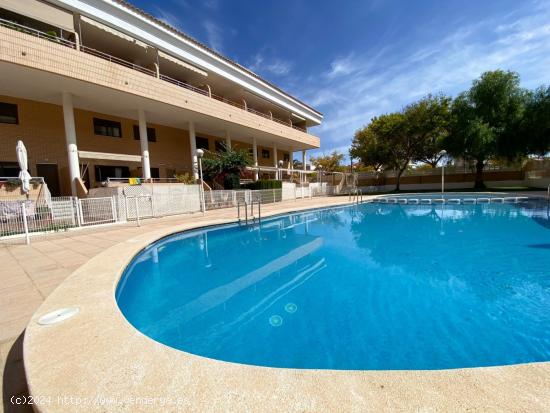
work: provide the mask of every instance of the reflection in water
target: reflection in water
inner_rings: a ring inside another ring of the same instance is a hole
[[[522,205],[380,205],[372,204],[307,212],[264,221],[261,226],[214,229],[185,233],[159,241],[148,248],[133,261],[117,288],[117,300],[122,311],[134,326],[151,337],[170,346],[201,355],[235,362],[282,367],[350,369],[426,369],[505,364],[548,359],[550,354],[549,312],[550,282],[547,270],[550,263],[547,205],[529,204]]]

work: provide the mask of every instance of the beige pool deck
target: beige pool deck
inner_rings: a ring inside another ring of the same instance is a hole
[[[517,412],[550,411],[550,363],[536,363],[499,367],[435,371],[340,371],[283,369],[247,366],[204,358],[167,347],[148,338],[132,327],[119,311],[114,298],[114,291],[122,270],[137,252],[152,241],[171,233],[201,226],[235,221],[236,209],[225,209],[206,213],[142,221],[141,227],[130,224],[69,232],[37,239],[30,245],[0,245],[0,257],[3,263],[0,272],[0,357],[3,375],[3,407],[6,412],[32,411],[29,405],[15,405],[30,393],[34,399],[34,410],[42,412],[93,412],[260,411],[512,411]],[[311,208],[347,203],[347,197],[332,197],[263,206],[262,216]],[[56,325],[42,326],[36,322],[44,314],[63,307],[78,307],[81,311],[75,316]],[[27,324],[24,342],[21,333]]]

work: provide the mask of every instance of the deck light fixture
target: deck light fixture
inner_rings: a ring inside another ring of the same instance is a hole
[[[441,189],[442,195],[444,192],[444,169],[445,167],[443,162],[442,167],[441,185]],[[440,158],[440,159],[447,155],[447,151],[445,150],[441,150],[438,154],[438,155]]]

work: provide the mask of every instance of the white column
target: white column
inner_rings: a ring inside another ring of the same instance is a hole
[[[258,175],[258,171],[257,167],[258,165],[257,146],[257,142],[255,137],[253,137],[253,159],[254,165],[256,168],[254,172],[254,177],[255,181],[257,181],[259,177]]]
[[[141,148],[142,162],[142,174],[144,179],[151,179],[150,165],[148,143],[146,121],[145,113],[143,109],[139,109],[139,132]]]
[[[293,160],[294,160],[293,156],[294,150],[291,146],[289,149],[289,160],[288,169],[293,169],[294,167]]]
[[[230,149],[231,149],[231,139],[229,131],[226,131],[225,134],[225,143],[227,148]]]
[[[191,163],[192,173],[195,180],[199,180],[198,169],[198,163],[196,153],[196,139],[194,122],[189,121],[189,133],[190,147]]]
[[[64,91],[62,96],[63,108],[63,114],[64,118],[65,134],[67,146],[68,159],[71,188],[71,192],[72,196],[77,196],[77,191],[76,180],[80,177],[78,153],[76,131],[74,117],[74,111],[72,99],[72,95]]]
[[[307,170],[306,166],[307,160],[306,154],[306,150],[302,150],[302,158],[303,170],[305,171]]]
[[[274,167],[278,168],[278,161],[277,150],[277,146],[275,143],[273,146],[273,151]]]

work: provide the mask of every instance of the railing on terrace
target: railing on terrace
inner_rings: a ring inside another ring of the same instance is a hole
[[[142,73],[157,78],[156,71],[135,64],[122,59],[83,45],[77,46],[74,42],[13,22],[4,19],[0,19],[0,27],[5,27],[60,44],[73,49],[79,49],[83,52]],[[281,124],[303,132],[307,132],[307,130],[296,125],[292,125],[290,121],[286,121],[279,119],[245,106],[237,102],[232,101],[224,97],[218,96],[196,87],[162,74],[160,74],[158,79],[168,82],[172,84],[214,99],[246,111]]]
[[[158,183],[182,183],[178,179],[174,178],[147,178],[139,177],[139,184],[149,183],[153,184]],[[106,181],[108,187],[110,183],[128,185],[132,179],[137,179],[135,178],[118,178],[108,177]]]

